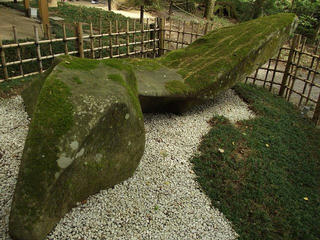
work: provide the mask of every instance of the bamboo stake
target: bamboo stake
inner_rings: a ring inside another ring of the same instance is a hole
[[[164,53],[164,49],[165,45],[164,47],[165,35],[165,20],[164,18],[160,18],[159,35],[159,56],[162,56]]]
[[[305,84],[304,82],[303,92],[302,90],[302,95],[304,95],[307,87],[308,83],[309,80],[311,75],[311,71],[309,69],[307,76]],[[310,65],[310,69],[312,69],[315,61],[315,57],[312,57],[312,60]],[[301,106],[303,99],[303,97],[301,96],[299,101],[298,106]],[[311,84],[310,87],[311,89]]]
[[[313,118],[313,122],[314,120],[315,125],[318,125],[320,121],[320,95],[319,93],[318,99],[314,113]]]
[[[180,32],[181,25],[181,21],[179,20],[178,28],[177,39],[176,45],[176,49],[178,49],[179,44]]]
[[[90,43],[91,47],[90,45],[91,49],[91,58],[93,59],[95,58],[94,45],[93,29],[92,23],[91,21],[90,26]]]
[[[20,62],[19,66],[20,72],[21,75],[24,76],[22,61],[21,53],[21,49],[19,45],[18,45],[16,50],[17,56],[17,57]],[[17,27],[13,26],[13,34],[15,43],[19,44],[18,43],[18,40],[16,28]]]
[[[82,58],[84,58],[83,40],[83,34],[82,23],[80,22],[79,21],[76,27],[77,41],[79,57]]]
[[[271,60],[269,58],[267,70],[265,77],[265,81],[263,83],[263,88],[265,88],[266,80],[267,82],[270,67],[271,63]],[[274,70],[276,70],[275,68]]]
[[[110,28],[109,29],[109,50],[110,50],[109,54],[110,58],[113,58],[113,50],[112,35],[112,27],[113,29],[112,24],[112,23],[110,20],[109,24]]]
[[[144,48],[144,23],[142,20],[141,27],[141,58],[143,58]]]
[[[150,30],[149,32],[150,28],[149,23],[149,18],[147,18],[147,30],[149,33],[148,35],[147,33],[146,39],[148,43],[146,45],[146,50],[147,50],[145,54],[145,58],[147,58],[148,51],[150,48],[150,42],[149,44],[150,36]]]
[[[156,35],[157,23],[156,19],[155,19],[153,27],[154,27],[153,30],[153,58],[157,57],[156,56]]]
[[[49,45],[49,51],[51,56],[54,57],[54,54],[52,46],[51,37],[50,25],[48,24],[46,24],[45,27],[46,27],[46,31],[48,40],[50,40]]]
[[[190,40],[190,44],[192,44],[193,40],[193,36],[194,26],[194,22],[191,22],[191,33]]]
[[[66,26],[64,22],[63,25],[63,35],[64,49],[65,54],[68,55],[68,45],[66,31]]]
[[[129,44],[130,42],[129,33],[130,29],[129,24],[129,20],[127,20],[126,23],[126,43],[127,55],[129,58],[130,54],[130,48]]]
[[[287,82],[289,77],[289,73],[292,63],[293,56],[295,51],[295,49],[298,43],[299,37],[300,36],[296,35],[295,36],[292,41],[292,43],[290,47],[290,50],[288,58],[285,69],[285,72],[282,81],[279,93],[279,96],[283,96],[284,93],[287,87]]]
[[[186,21],[184,21],[183,26],[183,28],[182,32],[183,30],[182,35],[182,49],[184,47],[184,43],[185,33],[186,25]]]
[[[116,27],[115,25],[116,29],[116,34],[117,32],[116,37],[116,45],[117,45],[116,49],[117,51],[117,55],[121,54],[120,53],[119,40],[119,23],[117,19],[116,22]]]
[[[134,56],[136,57],[136,19],[134,19],[133,22],[133,43],[134,41],[133,49],[134,54],[135,52]]]
[[[4,49],[2,48],[3,44],[2,45],[2,41],[0,38],[0,52],[2,67],[5,81],[6,80],[8,80],[9,76],[8,77],[8,72],[6,64],[6,59]]]
[[[296,66],[292,80],[292,85],[291,83],[290,91],[288,97],[288,101],[289,101],[292,94],[292,91],[294,87],[297,75],[298,69],[299,69],[298,67],[300,64],[302,53],[304,50],[304,49],[306,42],[307,38],[304,38],[304,39],[302,43],[301,48],[298,54],[297,66]]]
[[[306,104],[308,104],[312,90],[312,88],[314,85],[316,75],[315,71],[313,74],[313,78],[312,78],[310,86],[307,97],[305,105]],[[317,62],[315,70],[316,69],[319,67],[320,58],[317,58]]]
[[[102,49],[103,45],[102,36],[100,36],[99,39],[99,58],[103,58],[103,53]],[[101,12],[99,15],[99,35],[103,34],[102,33],[102,25]]]
[[[39,67],[39,73],[41,74],[43,71],[43,69],[41,57],[41,50],[39,42],[39,36],[38,29],[34,24],[35,43],[36,47],[37,58]]]
[[[271,82],[269,87],[269,91],[271,92],[275,77],[277,69],[278,69],[279,60],[280,58],[282,49],[280,49],[277,56],[275,65],[274,70],[272,76]]]

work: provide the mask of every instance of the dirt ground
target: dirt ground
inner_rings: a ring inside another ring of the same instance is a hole
[[[19,11],[0,5],[0,38],[3,40],[12,40],[13,38],[12,26],[16,26],[18,38],[21,39],[30,38],[34,38],[34,24],[39,30],[40,37],[43,36],[43,32],[38,20],[33,19],[25,17],[23,13]]]

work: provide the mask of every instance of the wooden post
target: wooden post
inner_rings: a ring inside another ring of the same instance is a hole
[[[110,58],[113,58],[113,48],[112,33],[112,27],[113,29],[112,24],[112,23],[110,20],[109,24],[110,28],[109,26],[109,48],[110,52],[109,54]]]
[[[153,25],[153,58],[157,57],[156,56],[156,36],[157,22],[155,18],[155,21]]]
[[[136,19],[134,19],[133,22],[133,39],[134,45],[133,46],[133,50],[135,54],[134,53],[134,57],[136,57]]]
[[[177,34],[176,49],[180,48],[179,47],[179,43],[180,35],[181,24],[181,22],[179,19],[178,30]]]
[[[94,45],[93,29],[92,22],[90,24],[90,40],[91,54],[91,58],[93,59],[95,58]]]
[[[36,48],[37,57],[39,68],[39,72],[40,74],[44,71],[43,70],[41,55],[41,50],[39,42],[39,35],[37,26],[34,25],[35,42]]]
[[[293,56],[295,51],[296,46],[297,47],[299,40],[299,35],[295,35],[294,37],[291,45],[289,54],[285,69],[284,74],[282,80],[281,86],[280,87],[279,96],[283,96],[286,89],[287,82],[290,74],[290,70],[292,63]]]
[[[144,22],[142,22],[141,25],[141,49],[140,54],[141,52],[141,58],[143,58],[144,48]]]
[[[184,46],[184,42],[186,27],[186,21],[184,21],[183,24],[182,37],[182,47],[181,45],[182,49]]]
[[[140,8],[140,23],[142,24],[144,21],[144,8],[143,4]]]
[[[130,55],[130,47],[129,42],[130,44],[129,31],[130,31],[129,20],[127,20],[126,23],[126,47],[127,53],[126,51],[128,58]]]
[[[17,48],[17,55],[18,59],[20,62],[19,66],[20,70],[20,73],[23,77],[24,75],[22,63],[21,53],[21,49],[19,45]],[[16,42],[18,45],[18,40],[16,28],[17,27],[13,26],[13,32],[15,44]]]
[[[159,21],[159,51],[158,55],[161,56],[164,54],[164,48],[165,32],[165,20],[164,18],[160,18]]]
[[[45,30],[46,30],[47,29],[46,26],[47,25],[49,24],[49,18],[48,5],[47,0],[39,0],[39,13],[41,20],[42,23]],[[47,35],[44,37],[48,38],[48,33],[45,31],[45,35]]]
[[[111,11],[112,10],[111,1],[113,0],[108,0],[108,10]]]
[[[117,48],[116,46],[117,51],[117,55],[120,55],[119,40],[119,23],[117,19],[115,22],[116,26],[115,24],[116,32],[116,42]]]
[[[51,41],[51,36],[50,27],[47,23],[46,28],[46,34],[49,41],[50,39]],[[49,44],[49,49],[50,55],[54,57],[54,54],[52,46],[52,42],[50,41]]]
[[[103,58],[102,43],[102,38],[100,35],[99,40],[99,58]],[[103,34],[102,33],[102,25],[101,12],[99,15],[99,35]]]
[[[7,80],[8,80],[8,72],[6,64],[6,59],[4,49],[2,47],[2,41],[0,38],[0,50],[1,62],[4,75],[4,79]]]
[[[318,125],[320,122],[320,92],[319,95],[315,110],[313,117],[313,120],[316,125]]]
[[[208,32],[208,30],[209,22],[207,22],[204,29],[204,34],[205,36]]]
[[[63,35],[64,49],[66,55],[68,55],[68,46],[67,42],[66,27],[64,22],[63,25]]]
[[[24,3],[25,13],[27,17],[31,17],[29,15],[30,1],[31,0],[24,0]]]
[[[79,22],[78,23],[76,26],[77,43],[78,50],[78,54],[80,58],[84,58],[83,41],[83,33],[82,24],[83,23]]]

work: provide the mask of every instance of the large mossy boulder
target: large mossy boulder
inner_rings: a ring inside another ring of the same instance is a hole
[[[135,170],[144,152],[145,137],[142,112],[138,100],[135,78],[131,69],[115,61],[101,62],[93,60],[86,60],[74,59],[66,57],[43,78],[37,79],[23,95],[32,118],[25,146],[11,211],[9,228],[10,234],[14,239],[25,240],[42,240],[53,228],[63,215],[79,202],[103,189],[111,187],[131,176]],[[43,85],[41,89],[34,87],[38,84]]]
[[[182,111],[192,103],[207,97],[215,96],[219,92],[227,89],[231,87],[237,82],[241,81],[278,52],[279,48],[288,40],[289,36],[293,34],[297,24],[297,17],[293,14],[278,14],[219,29],[211,32],[185,48],[173,51],[160,58],[152,60],[147,59],[137,60],[130,60],[135,67],[135,71],[137,78],[139,95],[143,111],[158,111],[159,109],[173,111]]]
[[[42,240],[52,229],[62,216],[79,202],[102,189],[113,186],[131,176],[136,168],[143,153],[145,140],[142,111],[141,106],[144,111],[165,111],[180,112],[185,110],[196,102],[201,101],[231,87],[274,55],[288,38],[295,28],[296,18],[294,14],[278,14],[210,32],[186,48],[171,52],[158,59],[122,59],[92,60],[69,57],[63,57],[45,74],[33,81],[31,85],[23,94],[26,108],[32,119],[24,150],[10,217],[9,230],[12,237],[19,240]]]

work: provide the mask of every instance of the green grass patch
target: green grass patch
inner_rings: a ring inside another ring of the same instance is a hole
[[[0,84],[0,97],[11,96],[9,95],[14,94],[21,91],[26,85],[28,83],[34,78],[36,77],[34,76],[27,76],[29,77],[25,77],[11,80],[2,82]]]
[[[192,159],[197,179],[214,206],[220,209],[233,224],[241,239],[268,239],[272,240],[285,239],[303,239],[314,240],[319,239],[320,231],[320,132],[309,120],[303,118],[292,104],[286,102],[282,99],[273,95],[265,90],[252,86],[241,84],[235,87],[236,91],[247,101],[258,116],[254,119],[239,122],[235,125],[231,124],[228,120],[222,117],[215,117],[211,120],[212,128],[204,138],[199,149],[201,153]]]

